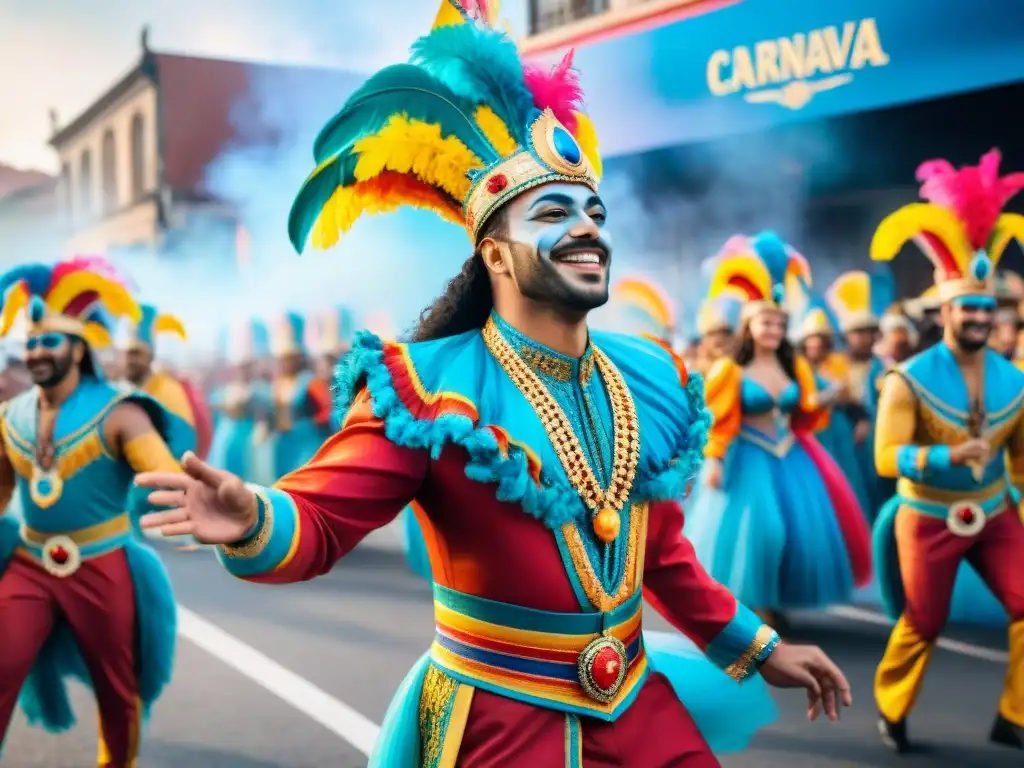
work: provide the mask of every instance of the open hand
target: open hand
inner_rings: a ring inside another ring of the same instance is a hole
[[[783,688],[804,687],[807,692],[808,708],[807,712],[809,720],[814,721],[824,712],[830,721],[838,721],[840,717],[840,705],[847,707],[852,706],[852,696],[849,684],[841,671],[819,647],[807,645],[792,645],[782,642],[771,653],[760,669],[762,677],[772,686]]]
[[[149,504],[159,507],[171,507],[168,511],[151,513],[142,517],[140,522],[141,528],[158,530],[165,536],[191,535],[203,544],[233,544],[245,538],[257,520],[257,502],[255,494],[235,475],[212,467],[198,458],[195,454],[187,452],[182,459],[183,473],[151,472],[138,475],[135,482],[140,487],[155,489],[148,497]]]

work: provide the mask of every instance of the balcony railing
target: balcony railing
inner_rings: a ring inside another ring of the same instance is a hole
[[[529,20],[530,34],[535,35],[565,26],[574,22],[589,18],[609,10],[613,0],[529,0]]]

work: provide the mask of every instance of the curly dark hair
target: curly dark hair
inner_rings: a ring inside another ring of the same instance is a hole
[[[434,340],[449,337],[472,330],[483,328],[493,309],[493,299],[489,276],[478,249],[463,265],[462,270],[448,284],[444,292],[421,312],[418,322],[410,335],[410,340],[414,342]],[[480,241],[487,237],[501,239],[508,236],[507,215],[505,209],[499,209],[486,222],[478,237]]]
[[[789,339],[783,338],[776,353],[780,365],[790,380],[796,381],[796,352]],[[735,356],[735,360],[741,367],[746,365],[752,361],[754,356],[754,341],[749,329],[749,325],[745,324],[741,332],[739,343]]]

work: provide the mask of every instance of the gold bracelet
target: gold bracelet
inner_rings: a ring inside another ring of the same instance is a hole
[[[233,545],[223,544],[219,547],[228,558],[251,558],[260,554],[266,547],[269,542],[273,532],[273,505],[262,487],[254,485],[246,485],[255,494],[260,510],[257,530],[252,535]]]

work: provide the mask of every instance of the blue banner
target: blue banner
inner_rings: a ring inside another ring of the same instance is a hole
[[[1024,0],[751,0],[741,2],[653,29],[582,45],[577,51],[576,64],[582,73],[588,107],[598,129],[605,155],[613,156],[764,129],[786,122],[804,121],[881,108],[1024,80]]]

